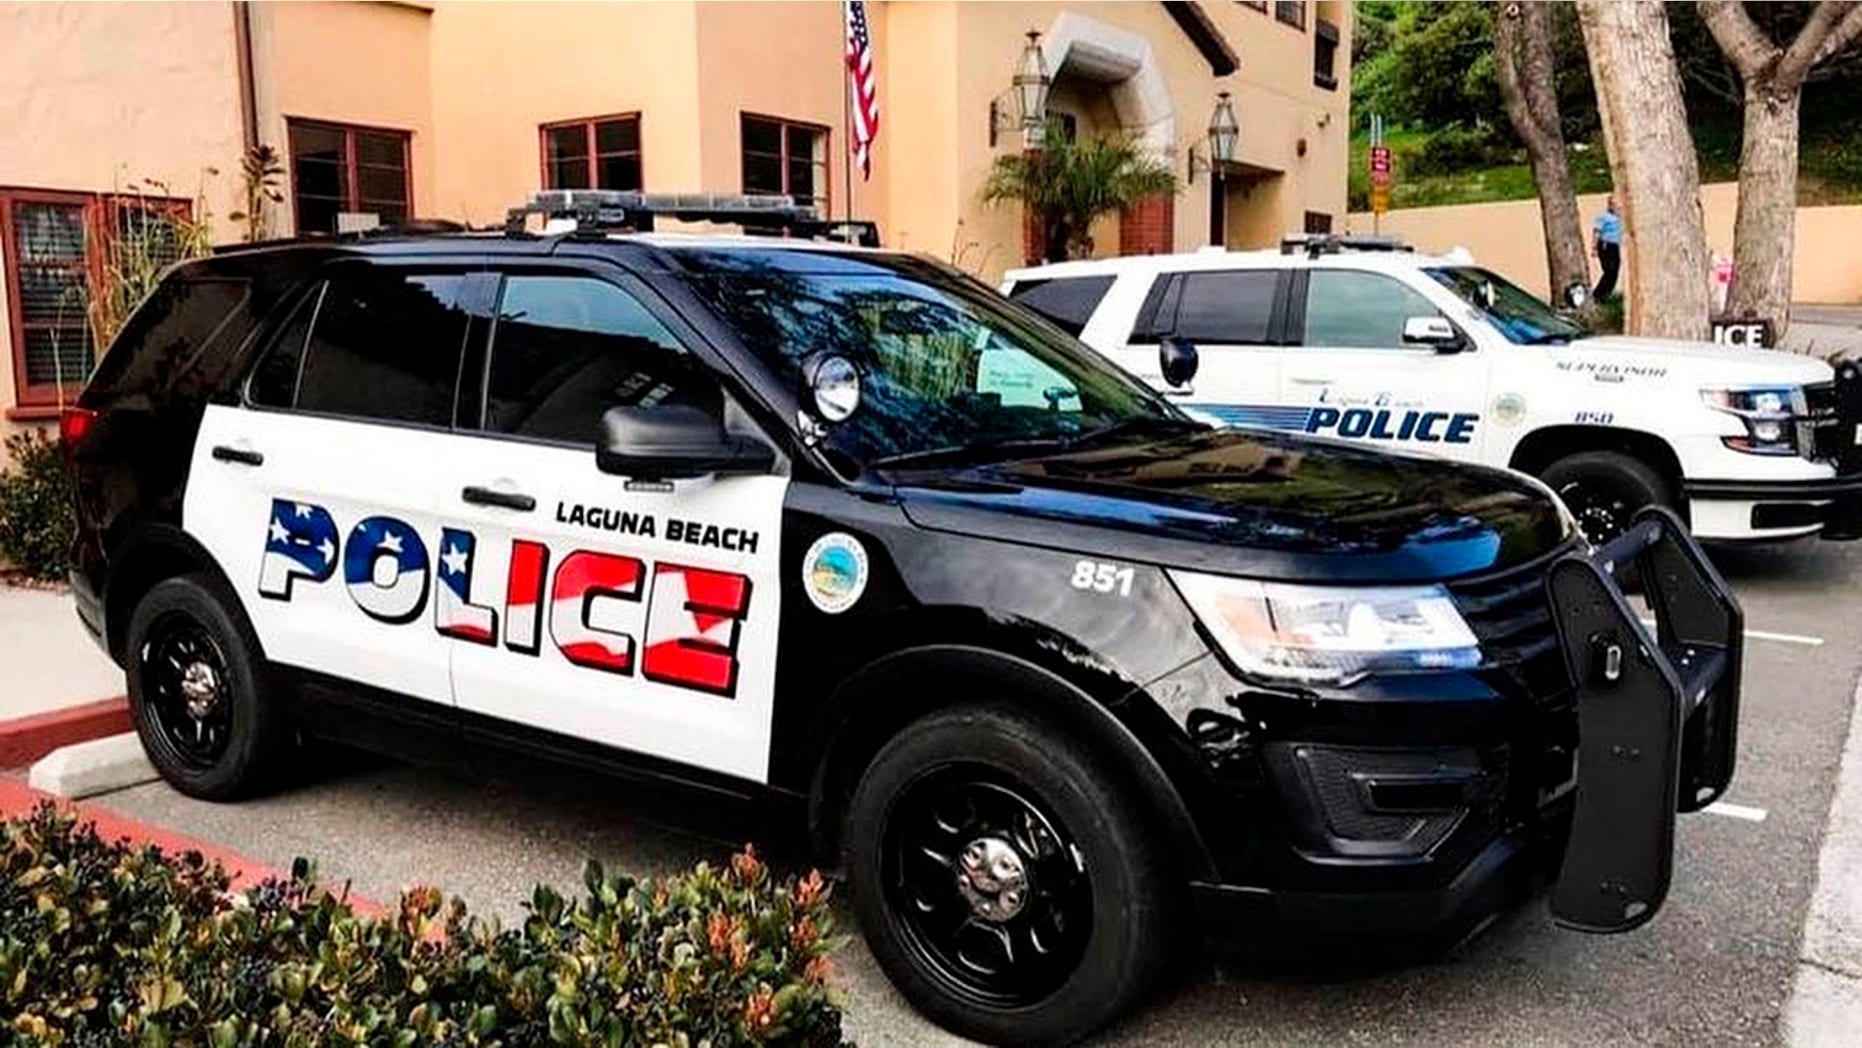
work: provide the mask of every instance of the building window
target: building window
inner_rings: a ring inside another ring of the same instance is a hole
[[[1315,85],[1326,90],[1336,90],[1338,81],[1335,68],[1339,31],[1336,24],[1322,17],[1315,21],[1313,81]]]
[[[825,127],[745,114],[741,117],[742,175],[743,192],[750,194],[788,194],[801,206],[814,207],[822,215],[828,214],[828,131]]]
[[[383,226],[406,224],[412,212],[410,177],[410,135],[406,132],[297,120],[287,122],[292,164],[293,201],[297,233],[338,233],[338,215],[346,213],[373,213]]]
[[[1304,0],[1277,0],[1274,4],[1274,14],[1277,21],[1303,30],[1305,26],[1306,14]]]
[[[163,265],[181,258],[181,234],[166,217],[187,218],[191,206],[185,201],[143,196],[113,196],[36,190],[0,190],[0,261],[3,265],[17,406],[53,406],[87,379],[95,363],[95,343],[90,324],[91,297],[113,268],[113,252],[137,239],[148,243],[121,256]]]
[[[1304,233],[1309,234],[1328,234],[1332,232],[1332,216],[1328,213],[1305,211],[1304,216]]]
[[[544,125],[541,129],[544,188],[551,189],[641,190],[643,185],[640,138],[640,119],[637,113],[620,116],[593,118]]]
[[[1251,8],[1260,11],[1265,11],[1267,4],[1266,0],[1239,0],[1242,6]]]

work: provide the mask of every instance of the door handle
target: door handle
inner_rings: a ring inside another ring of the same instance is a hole
[[[1288,380],[1291,384],[1309,386],[1329,385],[1333,382],[1332,378],[1307,376],[1291,376]]]
[[[1187,387],[1165,387],[1162,391],[1165,396],[1177,398],[1184,398],[1193,397],[1195,394],[1194,388],[1185,386]]]
[[[526,494],[500,491],[480,486],[466,486],[461,493],[462,499],[468,503],[506,508],[526,512],[534,510],[536,506],[535,498]]]
[[[243,448],[225,445],[218,445],[211,448],[211,455],[214,460],[251,466],[262,466],[264,459],[263,453],[247,448]]]

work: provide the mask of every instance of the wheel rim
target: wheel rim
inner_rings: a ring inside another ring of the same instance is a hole
[[[1559,488],[1558,493],[1575,518],[1586,539],[1594,545],[1599,545],[1623,533],[1629,526],[1641,504],[1633,494],[1617,486],[1593,479],[1571,481]]]
[[[140,652],[141,694],[159,744],[182,763],[195,768],[211,767],[225,753],[231,737],[231,701],[225,656],[212,634],[194,618],[181,613],[171,613],[155,621]]]
[[[882,871],[888,908],[915,959],[953,993],[971,1003],[1012,1008],[1039,1002],[1060,987],[1076,967],[1090,937],[1092,912],[1090,884],[1081,852],[1057,820],[1048,815],[1029,790],[996,771],[976,764],[934,769],[908,786],[894,803],[883,834]]]

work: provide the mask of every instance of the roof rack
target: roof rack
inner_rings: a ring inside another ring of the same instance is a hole
[[[1289,255],[1303,251],[1311,258],[1348,251],[1391,252],[1411,252],[1414,248],[1402,238],[1390,235],[1352,234],[1287,234],[1280,243],[1280,254]]]
[[[822,219],[812,207],[798,206],[790,195],[686,193],[651,193],[603,190],[554,190],[535,193],[527,204],[509,209],[504,231],[511,236],[525,233],[530,217],[541,216],[549,232],[564,231],[581,236],[604,236],[611,233],[654,231],[656,219],[663,216],[680,221],[739,225],[747,234],[829,239],[870,247],[880,247],[876,224],[871,221]]]

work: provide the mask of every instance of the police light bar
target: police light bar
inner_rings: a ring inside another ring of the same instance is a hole
[[[1317,257],[1323,254],[1335,254],[1345,250],[1358,251],[1411,252],[1414,248],[1401,238],[1390,235],[1350,234],[1288,234],[1281,240],[1280,253],[1288,256],[1303,251],[1310,257]]]
[[[818,238],[825,237],[878,247],[877,226],[869,222],[823,220],[813,207],[800,206],[788,195],[693,193],[653,193],[605,190],[554,190],[535,193],[526,205],[508,210],[506,232],[512,235],[523,235],[532,215],[543,218],[548,232],[571,232],[582,235],[653,231],[658,216],[689,222],[708,222],[737,225],[747,232]]]

